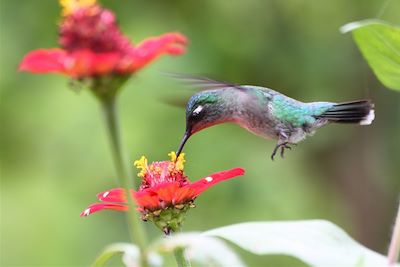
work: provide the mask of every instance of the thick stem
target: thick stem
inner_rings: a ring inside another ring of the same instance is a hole
[[[191,265],[190,261],[189,260],[185,254],[185,249],[183,248],[176,248],[174,251],[174,255],[177,262],[178,267],[190,267]]]
[[[132,241],[136,243],[139,247],[142,267],[147,266],[147,258],[145,250],[146,246],[146,238],[145,233],[138,215],[135,210],[135,206],[132,194],[130,193],[130,189],[134,188],[133,179],[130,179],[130,176],[126,167],[126,163],[121,143],[116,111],[116,100],[114,96],[110,98],[103,98],[101,101],[105,121],[111,145],[112,154],[118,179],[120,186],[124,188],[127,196],[129,209],[127,213],[128,223],[128,227]]]
[[[178,247],[173,250],[173,251],[178,267],[191,267],[191,263],[185,252],[185,248],[183,247]],[[171,232],[167,232],[165,236],[167,238],[171,238]]]
[[[396,263],[398,259],[400,248],[400,202],[395,223],[392,236],[388,254],[388,265],[393,267]]]

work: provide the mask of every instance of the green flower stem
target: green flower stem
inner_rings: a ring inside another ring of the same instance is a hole
[[[191,265],[190,261],[189,260],[185,254],[185,249],[181,247],[174,249],[174,255],[177,262],[178,267],[190,267]]]
[[[138,245],[140,251],[141,265],[143,267],[148,266],[147,260],[147,256],[145,251],[147,242],[144,229],[143,228],[141,222],[137,213],[132,194],[130,194],[130,189],[134,187],[134,182],[131,178],[126,167],[126,162],[121,144],[118,121],[117,120],[116,101],[115,97],[108,97],[104,98],[100,98],[104,115],[104,117],[111,145],[112,153],[117,175],[120,186],[124,188],[127,196],[129,209],[127,213],[129,230],[132,241]]]
[[[399,205],[397,216],[394,227],[388,254],[388,262],[389,266],[394,266],[396,263],[398,259],[400,248],[400,202]]]
[[[185,248],[183,247],[178,247],[173,250],[173,251],[178,267],[191,267],[191,263],[185,252]],[[171,238],[172,233],[171,232],[167,232],[165,236],[167,238]],[[179,230],[180,232],[180,229]]]

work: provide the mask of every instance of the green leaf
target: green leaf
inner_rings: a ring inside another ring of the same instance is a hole
[[[205,266],[233,266],[238,267],[245,266],[244,264],[231,248],[228,247],[224,242],[217,238],[203,235],[199,233],[183,233],[181,234],[176,234],[159,240],[152,245],[151,250],[161,253],[170,253],[177,249],[185,248],[185,252],[189,259],[192,261]]]
[[[366,20],[362,21],[354,22],[344,25],[341,29],[341,33],[352,32],[355,42],[375,74],[378,78],[386,87],[397,90],[400,90],[400,28],[379,20]]]
[[[126,267],[139,266],[139,251],[138,247],[132,244],[126,243],[115,243],[106,247],[101,254],[100,254],[92,265],[92,267],[101,267],[105,265],[112,257],[118,255],[122,255],[122,259]],[[148,254],[149,263],[153,266],[162,266],[162,258],[158,255],[153,252]]]
[[[234,243],[240,247],[252,253],[261,255],[268,254],[280,254],[289,255],[297,258],[312,266],[369,266],[374,267],[387,265],[387,258],[363,246],[355,241],[340,228],[330,222],[322,220],[310,220],[308,221],[264,222],[254,222],[242,223],[223,227],[211,230],[204,233],[205,236],[214,236],[223,238]]]

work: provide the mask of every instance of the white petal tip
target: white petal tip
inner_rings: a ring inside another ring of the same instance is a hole
[[[362,125],[370,125],[374,119],[375,118],[375,114],[374,109],[371,109],[368,115],[361,121],[360,122],[359,124]]]
[[[83,212],[83,216],[87,216],[90,215],[91,210],[90,209],[89,207],[88,209],[87,209]]]
[[[212,182],[213,180],[213,178],[211,177],[206,177],[205,180],[207,182]]]
[[[105,198],[109,195],[109,193],[111,192],[107,191],[103,193],[102,197]]]

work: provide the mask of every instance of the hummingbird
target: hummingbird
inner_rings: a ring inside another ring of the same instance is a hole
[[[200,131],[215,125],[229,122],[234,123],[256,135],[264,138],[278,141],[271,154],[272,161],[280,148],[280,154],[283,159],[285,150],[290,148],[314,133],[317,129],[330,123],[349,123],[363,125],[370,125],[374,119],[374,105],[371,100],[359,100],[341,103],[329,102],[311,102],[307,103],[296,100],[274,90],[260,86],[246,85],[239,85],[218,81],[203,77],[191,76],[174,76],[189,82],[193,85],[200,86],[203,90],[191,96],[186,106],[186,129],[177,152],[177,157],[181,153],[186,142],[191,136]]]

